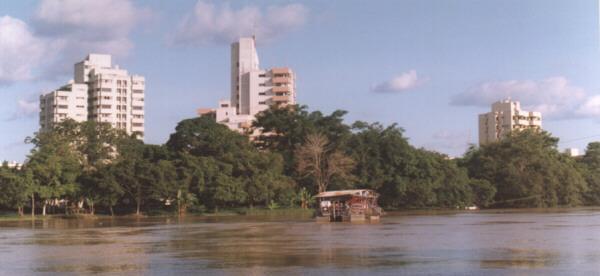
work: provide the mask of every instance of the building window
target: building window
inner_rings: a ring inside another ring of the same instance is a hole
[[[259,92],[260,97],[261,96],[265,96],[266,94],[266,92]]]
[[[266,105],[266,102],[264,101],[259,101],[259,105]]]
[[[259,74],[258,76],[261,78],[266,78],[267,77],[266,74]]]

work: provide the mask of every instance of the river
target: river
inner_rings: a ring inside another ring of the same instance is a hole
[[[600,274],[600,209],[551,209],[547,210],[500,210],[464,212],[394,212],[387,214],[378,224],[359,224],[341,223],[319,224],[308,218],[256,217],[208,217],[190,216],[180,218],[53,219],[30,221],[0,221],[0,275],[59,274],[106,274],[163,275],[167,274],[224,275],[326,275],[333,274],[356,275],[437,275],[533,275]]]

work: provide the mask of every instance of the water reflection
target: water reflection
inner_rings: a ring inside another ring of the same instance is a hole
[[[252,275],[275,274],[398,274],[486,274],[498,272],[512,274],[529,274],[535,272],[547,274],[596,273],[600,271],[600,209],[560,209],[553,212],[546,210],[467,212],[419,212],[391,213],[378,224],[318,224],[307,218],[212,217],[88,219],[80,220],[64,219],[0,222],[0,274],[23,275],[39,273],[104,274],[199,274],[237,274]]]

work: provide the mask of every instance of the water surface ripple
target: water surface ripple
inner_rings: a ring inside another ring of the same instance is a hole
[[[379,274],[384,275],[507,275],[535,275],[600,274],[600,209],[554,209],[550,210],[517,210],[458,212],[406,212],[390,213],[377,224],[355,224],[343,223],[319,224],[308,218],[254,217],[194,217],[177,218],[55,219],[32,221],[0,221],[0,275],[60,274],[120,274],[167,275],[180,274],[225,275],[263,275],[267,274],[306,275],[342,274],[349,275]]]

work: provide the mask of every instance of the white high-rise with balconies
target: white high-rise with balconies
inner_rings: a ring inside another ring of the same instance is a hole
[[[520,103],[517,101],[512,101],[508,99],[493,103],[491,112],[485,113],[479,115],[479,144],[482,145],[497,141],[506,136],[513,131],[518,131],[526,129],[531,129],[540,130],[542,126],[542,116],[540,112],[533,112],[521,110]]]
[[[87,120],[109,123],[113,127],[125,130],[128,134],[137,133],[139,138],[143,140],[144,130],[144,105],[145,83],[144,77],[136,75],[131,75],[125,70],[112,65],[111,55],[91,54],[74,66],[74,80],[64,87],[40,97],[40,125],[42,131],[48,130],[54,123],[70,118],[80,122]]]
[[[86,84],[77,84],[72,81],[66,85],[56,90],[40,96],[40,126],[42,131],[48,130],[56,123],[68,118],[70,118],[78,122],[82,122],[88,120],[88,90]]]
[[[243,132],[248,130],[256,114],[267,109],[273,105],[283,106],[296,103],[295,75],[292,70],[286,67],[267,69],[269,70],[260,69],[258,56],[256,50],[256,43],[254,38],[241,38],[236,42],[231,45],[231,79],[230,81],[231,91],[229,100],[220,100],[218,109],[202,109],[198,110],[198,115],[211,115],[215,117],[217,122],[227,125],[230,129]]]

